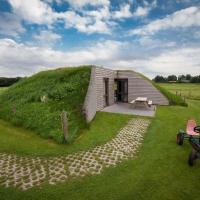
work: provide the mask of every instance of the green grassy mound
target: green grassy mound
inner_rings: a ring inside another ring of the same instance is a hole
[[[64,109],[68,114],[69,124],[69,136],[68,141],[71,142],[77,137],[81,130],[87,126],[82,112],[82,108],[90,79],[91,67],[89,66],[83,66],[85,67],[67,68],[63,68],[54,70],[44,71],[32,76],[32,77],[24,79],[12,86],[0,95],[0,118],[7,120],[16,125],[30,129],[36,132],[44,138],[51,138],[60,143],[64,142],[64,140],[61,123],[61,113]]]

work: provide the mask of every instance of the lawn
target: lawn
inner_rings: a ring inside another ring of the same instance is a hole
[[[183,146],[176,145],[176,135],[179,129],[184,128],[188,119],[193,118],[200,124],[200,101],[194,100],[188,100],[188,107],[172,106],[161,106],[157,108],[157,112],[144,138],[143,144],[138,153],[136,158],[124,162],[115,167],[105,169],[101,175],[89,176],[83,178],[79,178],[60,184],[52,186],[47,184],[40,188],[33,188],[25,192],[12,188],[7,189],[0,187],[1,200],[24,200],[29,199],[46,200],[62,199],[79,200],[96,200],[100,199],[113,200],[130,200],[134,199],[139,200],[155,200],[159,199],[168,200],[179,200],[199,199],[200,191],[197,185],[200,179],[200,161],[198,161],[194,167],[189,167],[187,163],[188,156],[191,150],[191,147],[186,140]],[[89,131],[85,129],[75,143],[68,146],[57,144],[51,140],[45,140],[29,131],[19,128],[14,127],[10,123],[0,120],[0,152],[9,152],[24,155],[40,155],[44,156],[65,154],[94,147],[99,144],[102,144],[114,137],[118,130],[127,123],[131,116],[106,113],[99,112],[91,124]],[[190,91],[194,86],[190,84],[168,84],[163,87],[179,87],[183,92],[186,85]],[[200,89],[196,86],[198,91]]]
[[[200,179],[200,161],[192,168],[188,166],[187,161],[188,155],[191,149],[190,145],[186,142],[182,147],[178,146],[175,141],[177,131],[181,128],[185,127],[186,121],[190,118],[195,118],[200,124],[200,101],[189,100],[189,107],[170,106],[172,107],[158,107],[156,116],[153,120],[146,135],[142,146],[138,154],[137,158],[124,162],[116,167],[105,169],[101,175],[91,176],[83,178],[77,179],[53,186],[46,185],[42,188],[34,188],[24,192],[14,189],[10,189],[0,188],[1,199],[5,199],[14,200],[18,199],[22,200],[29,199],[68,199],[72,200],[83,199],[91,200],[102,199],[110,200],[117,199],[122,199],[126,200],[131,199],[147,200],[162,199],[170,200],[179,199],[177,200],[199,199],[200,192],[197,185]],[[113,117],[113,124],[117,124]]]
[[[177,93],[178,95],[182,94],[180,95],[184,96],[189,99],[200,100],[200,84],[184,83],[174,83],[170,84],[168,83],[164,83],[162,84],[158,84],[161,86],[165,88],[175,94]]]
[[[83,130],[79,138],[77,138],[74,144],[58,144],[52,140],[48,139],[43,139],[39,136],[33,132],[22,128],[16,127],[6,121],[0,120],[0,152],[4,152],[15,153],[23,155],[45,156],[62,155],[80,150],[84,150],[95,147],[97,145],[103,144],[110,139],[116,135],[118,130],[122,128],[133,116],[115,114],[99,112],[101,113],[98,113],[88,129]]]

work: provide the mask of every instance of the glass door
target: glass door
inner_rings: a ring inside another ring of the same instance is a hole
[[[115,98],[117,102],[128,102],[128,79],[115,79]]]

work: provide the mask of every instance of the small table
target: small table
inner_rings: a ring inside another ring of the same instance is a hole
[[[149,107],[148,101],[147,97],[137,97],[136,99],[130,102],[133,106],[133,108],[139,107],[140,108],[144,108],[148,109]]]

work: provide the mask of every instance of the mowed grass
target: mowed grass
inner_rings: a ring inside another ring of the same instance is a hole
[[[176,134],[180,128],[184,128],[188,119],[193,118],[200,124],[200,101],[194,101],[190,100],[188,107],[171,106],[169,107],[158,107],[156,116],[153,120],[145,136],[142,146],[135,159],[126,161],[121,164],[103,171],[102,175],[90,176],[77,179],[53,186],[47,185],[41,188],[33,188],[27,191],[23,192],[19,190],[11,188],[6,189],[2,187],[0,189],[1,199],[18,200],[22,200],[33,199],[42,200],[46,199],[51,200],[57,199],[62,200],[70,199],[71,200],[96,200],[100,199],[113,200],[155,200],[159,199],[168,200],[188,200],[199,199],[200,195],[200,191],[198,185],[200,178],[200,161],[198,161],[194,167],[189,167],[187,163],[188,155],[191,151],[191,147],[186,140],[183,146],[178,146],[176,143]],[[117,125],[118,122],[116,122],[113,117],[113,124]]]
[[[177,91],[178,95],[180,95],[180,92],[182,96],[184,96],[189,99],[200,100],[200,84],[184,83],[171,83],[173,84],[165,83],[161,83],[163,84],[158,84],[161,86],[175,94],[176,94]]]
[[[99,112],[94,119],[91,124],[89,128],[84,130],[83,131],[80,136],[73,144],[58,144],[52,140],[47,139],[43,139],[39,136],[33,132],[28,130],[11,125],[10,123],[2,120],[0,120],[0,152],[16,153],[22,155],[47,156],[64,155],[81,150],[85,150],[96,146],[104,143],[109,140],[116,135],[119,130],[132,118],[132,116],[116,114],[107,113]]]

